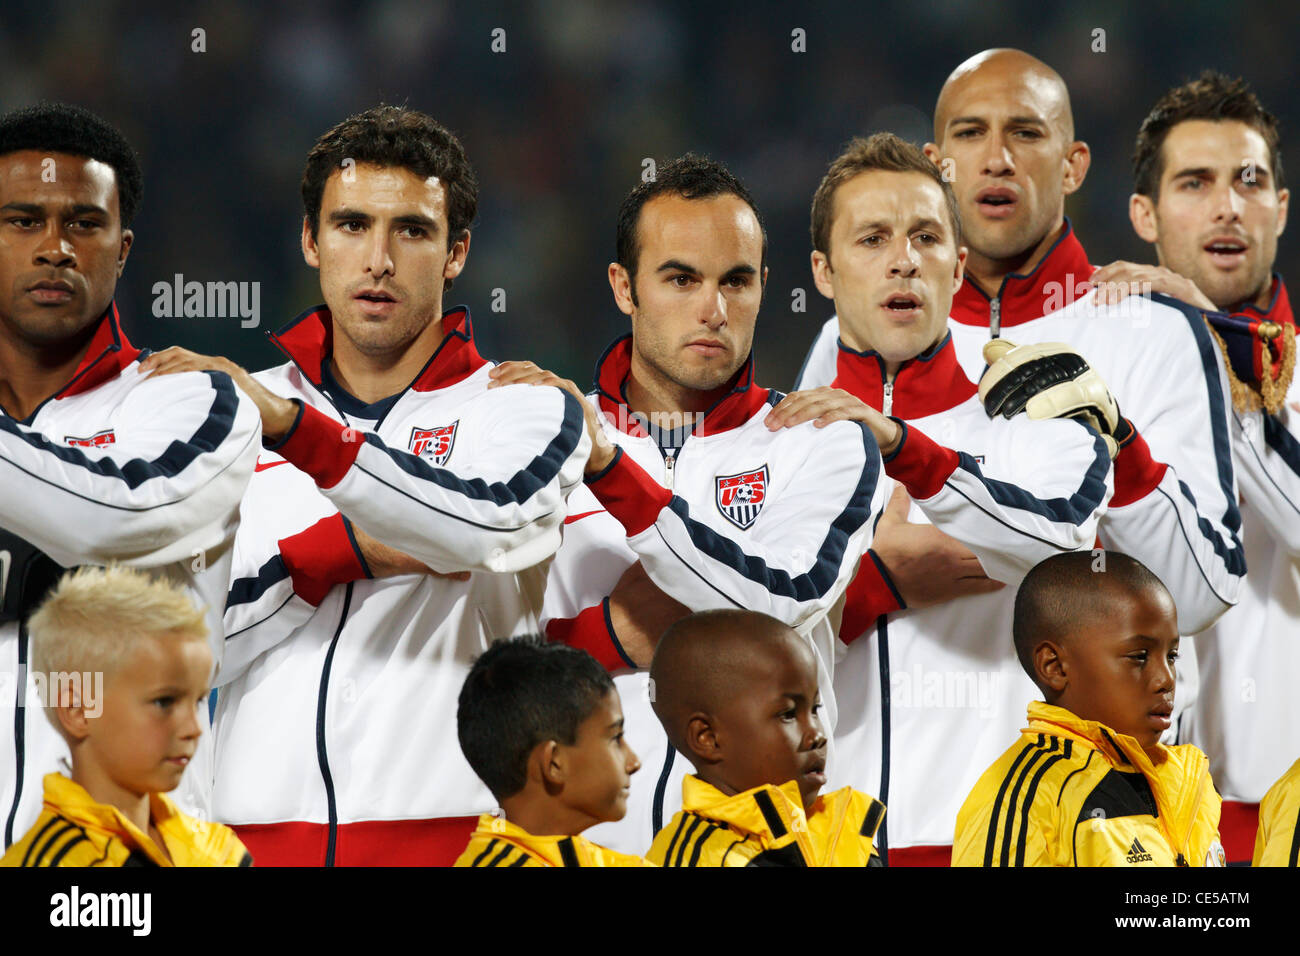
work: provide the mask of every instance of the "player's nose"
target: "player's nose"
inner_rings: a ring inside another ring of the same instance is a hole
[[[986,148],[982,157],[982,174],[988,176],[1006,176],[1015,172],[1014,158],[1001,137],[991,135],[986,138]]]
[[[34,252],[33,260],[35,264],[56,268],[71,268],[76,266],[75,248],[57,229],[57,224],[51,221],[48,226]]]
[[[394,265],[391,252],[391,239],[385,230],[375,229],[371,231],[370,243],[367,248],[367,255],[366,268],[367,273],[376,278],[392,274],[394,270]]]
[[[1220,223],[1229,222],[1236,222],[1240,220],[1244,209],[1245,200],[1235,187],[1235,183],[1225,181],[1217,186],[1215,192],[1215,221]]]
[[[718,328],[727,323],[727,302],[725,293],[719,288],[706,296],[701,308],[700,321],[712,328]]]

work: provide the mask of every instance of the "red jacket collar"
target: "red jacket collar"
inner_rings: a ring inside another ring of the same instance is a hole
[[[965,375],[957,359],[950,331],[940,343],[921,355],[902,363],[894,379],[891,414],[905,420],[919,419],[948,410],[964,402],[977,392],[977,388]],[[857,352],[839,341],[836,377],[832,386],[846,390],[878,410],[882,410],[885,378],[885,361],[876,351]]]
[[[1088,279],[1095,270],[1066,217],[1062,234],[1035,267],[1028,274],[1012,274],[1004,277],[996,297],[1000,304],[1000,327],[1005,328],[1035,319],[1075,301],[1077,285]],[[991,298],[968,276],[955,294],[950,319],[962,324],[989,328]]]
[[[464,379],[488,362],[478,353],[474,342],[469,307],[461,306],[445,312],[441,319],[444,338],[419,374],[407,388],[417,391],[430,391],[452,385]],[[322,382],[322,369],[332,353],[332,317],[328,307],[321,305],[302,313],[279,331],[268,334],[269,339],[296,364],[318,389]]]
[[[55,394],[54,398],[64,398],[86,392],[117,376],[136,360],[140,353],[127,339],[121,329],[119,314],[114,300],[103,315],[78,368],[67,384]]]
[[[598,361],[595,373],[595,383],[600,409],[615,427],[637,437],[648,437],[637,418],[626,408],[625,389],[630,373],[632,336],[628,333],[613,342]],[[733,389],[704,413],[703,419],[693,433],[704,437],[738,427],[750,419],[769,399],[769,390],[754,385],[754,360],[751,352]]]
[[[1272,321],[1282,325],[1289,323],[1296,325],[1296,320],[1291,307],[1287,290],[1281,276],[1274,272],[1271,301],[1267,309],[1261,310],[1252,304],[1245,305],[1232,315],[1253,321]]]

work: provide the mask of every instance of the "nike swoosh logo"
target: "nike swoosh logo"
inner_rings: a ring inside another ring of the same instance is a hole
[[[259,472],[281,465],[288,464],[287,460],[282,460],[267,462],[263,462],[259,460],[255,465],[255,472]]]
[[[564,524],[570,524],[589,516],[597,514],[604,513],[604,509],[599,509],[579,514],[567,516],[564,520]]]

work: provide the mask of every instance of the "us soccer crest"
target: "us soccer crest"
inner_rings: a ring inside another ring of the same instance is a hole
[[[115,444],[115,431],[110,428],[99,432],[87,438],[65,436],[65,442],[71,447],[97,448]]]
[[[459,421],[458,420],[449,425],[427,428],[417,426],[413,428],[409,446],[411,453],[430,462],[436,466],[444,466],[452,451]]]
[[[755,522],[764,505],[769,477],[767,465],[765,464],[758,469],[730,476],[718,476],[715,480],[717,506],[724,517],[741,529],[746,530]]]

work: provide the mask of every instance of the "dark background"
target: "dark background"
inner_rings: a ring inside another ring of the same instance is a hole
[[[1145,112],[1164,90],[1209,66],[1245,76],[1282,123],[1284,153],[1293,163],[1300,4],[1214,2],[1130,4],[1099,0],[1052,7],[1037,2],[857,3],[642,4],[578,0],[528,5],[328,2],[90,3],[5,1],[0,17],[0,108],[7,110],[49,98],[84,105],[118,125],[141,153],[146,187],[135,243],[118,295],[127,331],[139,346],[185,345],[261,368],[284,360],[264,335],[320,299],[316,276],[301,260],[299,180],[313,139],[346,115],[385,101],[426,110],[462,137],[481,182],[480,208],[467,269],[446,304],[470,304],[482,352],[493,359],[530,358],[585,385],[602,346],[627,327],[606,285],[618,202],[639,179],[644,157],[661,161],[692,149],[723,161],[748,183],[768,224],[771,276],[756,339],[760,380],[787,389],[830,306],[811,285],[807,208],[826,164],[850,136],[888,128],[915,142],[929,138],[929,113],[944,77],[964,58],[989,46],[1020,46],[1057,68],[1071,88],[1077,135],[1093,147],[1092,170],[1066,208],[1095,264],[1123,258],[1154,262],[1154,252],[1132,234],[1126,213],[1133,139]],[[243,330],[238,319],[154,319],[152,285],[180,273],[187,279],[261,283],[261,327]],[[1277,269],[1296,276],[1297,241],[1283,236]],[[807,311],[791,312],[793,288],[806,290]],[[491,312],[492,289],[506,291],[506,312]],[[206,52],[192,52],[192,29],[206,30]],[[493,29],[505,29],[506,52],[491,52]],[[806,53],[791,52],[795,28],[806,32]],[[1091,51],[1097,28],[1105,30],[1105,53]]]

